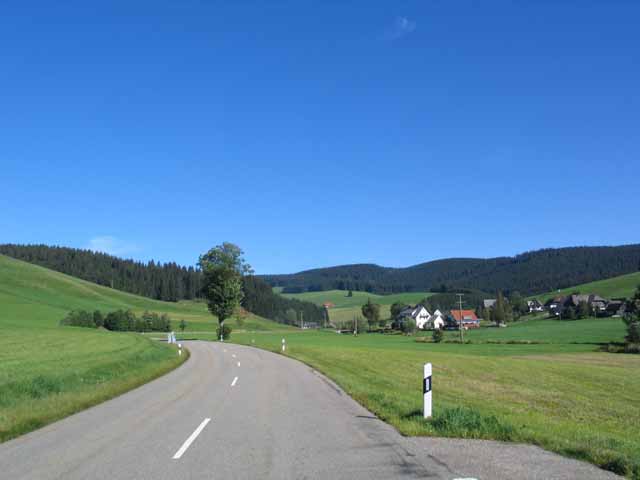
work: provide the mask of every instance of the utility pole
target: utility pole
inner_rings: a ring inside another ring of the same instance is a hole
[[[304,312],[302,311],[300,312],[301,324],[301,331],[304,327]]]
[[[460,324],[459,328],[460,332],[460,340],[462,344],[464,341],[463,328],[463,324],[462,303],[462,298],[463,294],[457,294],[459,298],[459,306]]]
[[[357,336],[358,332],[358,327],[357,323],[358,323],[357,317],[355,314],[353,318],[354,320],[354,336]]]

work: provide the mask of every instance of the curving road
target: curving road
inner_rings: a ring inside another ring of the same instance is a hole
[[[238,345],[203,342],[185,342],[191,353],[191,359],[170,374],[126,394],[24,436],[0,445],[0,477],[14,480],[135,479],[367,479],[411,478],[446,479],[605,479],[618,477],[581,462],[566,459],[531,446],[500,444],[496,442],[401,437],[392,427],[377,419],[327,379],[301,363],[273,353]]]

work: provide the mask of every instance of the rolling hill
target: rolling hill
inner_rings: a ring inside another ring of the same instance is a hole
[[[273,286],[282,287],[284,292],[293,293],[328,290],[357,290],[378,293],[418,292],[445,288],[449,289],[464,288],[493,293],[498,289],[507,293],[517,290],[526,295],[540,294],[585,283],[637,272],[640,266],[640,244],[608,247],[578,247],[536,250],[511,257],[501,257],[489,259],[457,258],[438,260],[404,268],[392,268],[369,264],[347,265],[309,270],[293,274],[279,275],[266,275],[262,277]]]
[[[218,321],[208,312],[205,303],[195,301],[165,302],[142,297],[102,286],[12,258],[0,255],[0,303],[3,307],[0,312],[0,328],[29,326],[34,327],[56,327],[59,321],[72,309],[98,310],[109,311],[119,309],[131,309],[138,314],[146,310],[167,314],[176,322],[184,318],[188,325],[188,330],[215,330]],[[265,330],[287,328],[251,314],[247,314],[244,320],[243,328],[251,330]],[[236,319],[230,319],[228,324],[237,329]]]

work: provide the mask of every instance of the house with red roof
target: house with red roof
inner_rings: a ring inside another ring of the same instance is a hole
[[[474,310],[462,310],[451,310],[449,317],[449,323],[459,329],[461,321],[463,329],[474,328],[480,328],[480,321],[476,314]]]

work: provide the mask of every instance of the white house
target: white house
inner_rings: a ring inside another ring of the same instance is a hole
[[[404,318],[410,317],[415,320],[417,328],[423,329],[425,324],[429,321],[431,315],[426,308],[422,305],[418,305],[414,307],[408,307],[403,310],[397,317],[401,320]]]
[[[440,329],[444,327],[445,323],[445,318],[440,310],[436,310],[426,323],[424,328],[433,329]]]

